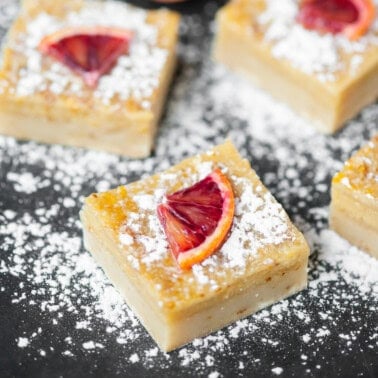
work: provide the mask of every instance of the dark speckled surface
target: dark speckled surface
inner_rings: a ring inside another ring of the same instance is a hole
[[[286,125],[288,133],[272,131],[271,141],[255,135],[249,128],[250,120],[216,104],[208,92],[215,85],[209,55],[212,17],[220,2],[198,0],[172,7],[185,15],[181,39],[180,62],[165,116],[158,136],[156,150],[151,158],[137,162],[116,156],[96,154],[81,149],[52,147],[0,137],[0,377],[207,377],[216,372],[223,377],[271,377],[279,366],[283,377],[378,377],[378,320],[377,283],[365,283],[366,291],[361,291],[361,277],[353,284],[353,278],[324,258],[324,246],[314,236],[309,272],[309,289],[246,320],[236,338],[234,325],[207,339],[208,346],[190,345],[167,356],[159,352],[154,358],[145,356],[156,346],[141,326],[128,320],[114,332],[109,332],[110,322],[103,318],[87,315],[85,309],[95,307],[97,300],[80,274],[73,276],[68,292],[74,307],[70,310],[64,303],[56,312],[43,309],[42,303],[51,299],[51,281],[36,282],[33,268],[37,262],[57,254],[61,265],[74,270],[73,256],[87,255],[82,245],[71,255],[67,246],[49,246],[50,241],[30,227],[46,224],[36,209],[50,209],[58,203],[59,211],[48,216],[51,231],[75,241],[80,240],[81,235],[78,214],[82,197],[97,190],[99,181],[105,181],[109,187],[134,180],[220,141],[227,135],[233,139],[243,155],[250,160],[263,181],[282,204],[299,227],[310,237],[327,229],[327,206],[329,202],[329,182],[338,164],[378,130],[378,105],[372,105],[335,136],[295,133],[291,125]],[[30,173],[33,180],[40,183],[47,178],[47,186],[39,185],[37,189],[28,194],[17,189],[10,173]],[[186,106],[189,112],[193,105],[201,108],[197,121],[207,132],[200,132],[186,121],[178,118],[175,108],[179,104]],[[9,11],[10,0],[0,0],[0,30],[5,31],[10,17],[4,14]],[[139,336],[122,344],[117,341],[117,334],[129,328]],[[16,254],[20,254],[26,273],[13,270]],[[87,351],[82,345],[90,339],[104,346]],[[300,173],[291,182],[285,172],[291,168]],[[20,337],[25,337],[29,344],[21,349],[18,345]],[[63,206],[65,198],[74,198],[74,206]],[[74,183],[76,165],[82,169],[78,174],[83,176]],[[77,322],[89,319],[89,325],[80,329]],[[131,1],[142,6],[152,6],[149,1]],[[132,363],[129,356],[138,353],[140,361]],[[194,357],[188,365],[184,361],[184,354]],[[315,184],[323,184],[327,190],[318,190]],[[324,164],[323,156],[336,164]],[[301,187],[308,194],[303,198],[300,193]],[[324,172],[316,183],[317,172]],[[189,49],[195,52],[194,58],[188,53]],[[25,232],[25,238],[20,238],[19,232]],[[282,160],[282,153],[291,159]],[[57,279],[53,271],[50,280]]]

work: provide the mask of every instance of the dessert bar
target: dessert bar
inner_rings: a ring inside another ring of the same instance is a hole
[[[37,0],[24,0],[19,15],[10,30],[3,51],[2,66],[0,72],[0,133],[23,139],[29,139],[49,143],[56,143],[100,149],[132,157],[143,157],[149,155],[153,144],[155,133],[175,67],[179,16],[167,10],[147,11],[116,1],[93,1],[75,0],[59,1]]]
[[[378,259],[378,134],[350,158],[345,164],[342,170],[335,175],[332,181],[330,213],[330,226],[339,234],[353,244],[369,253]]]
[[[214,58],[228,67],[247,76],[257,85],[288,105],[322,132],[332,133],[339,129],[348,120],[352,118],[365,106],[374,102],[378,95],[378,25],[375,7],[378,1],[369,0],[323,1],[307,0],[303,1],[291,0],[232,0],[217,13],[217,29],[214,47]]]
[[[231,142],[226,142],[205,153],[187,159],[166,171],[133,183],[106,192],[93,194],[86,198],[81,214],[85,245],[154,339],[163,350],[170,351],[198,337],[204,336],[230,323],[247,316],[306,287],[307,279],[308,246],[303,236],[291,222],[282,207],[265,188],[247,161],[242,159]]]

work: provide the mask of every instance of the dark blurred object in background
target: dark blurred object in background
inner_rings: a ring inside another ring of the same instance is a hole
[[[188,0],[152,0],[159,3],[173,3],[186,1]]]

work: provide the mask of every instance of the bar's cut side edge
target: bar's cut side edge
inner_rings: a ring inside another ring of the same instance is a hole
[[[352,244],[374,257],[378,259],[378,232],[376,231],[365,222],[360,219],[355,219],[354,216],[346,211],[338,208],[335,204],[331,202],[329,219],[330,227],[338,234]]]
[[[274,275],[270,281],[262,285],[252,286],[238,295],[232,296],[225,300],[220,304],[212,307],[206,308],[202,311],[178,322],[170,329],[167,349],[172,350],[186,344],[196,338],[205,336],[252,314],[258,311],[290,296],[306,288],[307,284],[307,260],[303,264],[295,269],[288,270],[284,277],[280,275]]]
[[[129,120],[124,120],[124,125],[120,127],[106,128],[108,127],[93,127],[82,121],[73,122],[59,121],[56,119],[51,120],[44,117],[11,113],[0,108],[0,133],[22,140],[33,140],[41,143],[54,144],[60,144],[68,146],[81,147],[110,152],[131,157],[147,157],[150,153],[153,137],[145,131],[138,133],[133,126],[133,122]],[[142,129],[145,122],[147,130],[151,128],[151,122],[150,117],[145,117],[147,118],[138,124]]]

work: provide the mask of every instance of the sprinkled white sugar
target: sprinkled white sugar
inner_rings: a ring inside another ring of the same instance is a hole
[[[194,276],[198,282],[200,284],[204,285],[209,283],[210,281],[209,277],[205,274],[204,273],[202,268],[201,265],[197,264],[194,267],[193,265],[192,271]]]
[[[220,253],[225,256],[230,268],[241,268],[245,267],[247,257],[251,255],[257,254],[259,249],[271,245],[277,245],[286,240],[294,240],[294,236],[289,231],[285,214],[281,206],[274,199],[270,193],[266,193],[262,195],[257,194],[262,190],[259,186],[254,191],[247,180],[241,179],[235,180],[243,185],[243,192],[241,197],[236,199],[235,218],[230,236],[222,247]]]
[[[321,245],[320,258],[324,254],[328,262],[336,266],[340,269],[345,272],[344,279],[353,282],[355,277],[361,277],[360,288],[361,292],[370,292],[371,288],[371,284],[375,284],[372,292],[378,299],[378,260],[363,252],[357,248],[349,245],[349,243],[334,232],[330,230],[323,230],[318,237],[309,236],[310,238],[315,240],[315,244]],[[345,254],[344,250],[348,250],[348,254]],[[333,251],[333,253],[328,253],[325,251]],[[359,260],[358,264],[355,263]]]
[[[3,213],[4,217],[9,220],[10,220],[14,219],[17,213],[11,210],[5,210]]]
[[[134,363],[139,362],[140,359],[139,358],[138,354],[135,353],[131,355],[129,359],[130,361],[130,362]]]
[[[63,206],[67,208],[74,207],[76,205],[75,201],[71,198],[64,198],[63,201]]]
[[[113,98],[117,97],[121,100],[133,99],[147,109],[151,105],[148,100],[159,83],[159,77],[167,57],[167,50],[157,47],[158,28],[146,22],[147,11],[114,1],[106,2],[91,2],[77,12],[69,12],[64,19],[59,19],[53,16],[42,12],[27,24],[27,32],[11,47],[27,57],[26,66],[20,69],[18,82],[15,91],[18,96],[27,96],[47,89],[56,94],[66,93],[83,96],[84,82],[58,61],[48,66],[38,48],[39,43],[45,36],[65,28],[75,26],[107,26],[124,28],[130,30],[134,33],[129,52],[118,59],[114,68],[107,74],[102,76],[97,87],[94,92],[94,97],[109,105]]]
[[[17,346],[20,348],[24,348],[28,346],[29,345],[29,341],[28,338],[20,337],[18,339]]]
[[[203,178],[210,174],[211,170],[213,169],[213,165],[212,162],[208,161],[210,162],[201,162],[201,164],[195,166],[198,172],[198,176],[199,178]]]
[[[149,210],[153,208],[155,208],[156,204],[154,200],[154,196],[153,195],[141,194],[133,197],[133,199],[138,206],[140,210]],[[159,197],[159,193],[158,194],[157,192],[156,197]]]
[[[120,232],[119,238],[122,245],[128,245],[126,246],[132,245],[133,241],[133,239],[130,235],[125,232]]]
[[[104,347],[101,343],[97,343],[93,341],[87,341],[89,342],[84,342],[83,344],[83,348],[89,350],[97,348],[104,348]]]
[[[211,372],[208,376],[208,378],[219,378],[221,376],[219,372],[215,371]]]
[[[151,357],[155,357],[158,355],[159,349],[157,347],[153,347],[155,348],[150,349],[145,352],[146,356]]]
[[[277,375],[281,375],[283,371],[284,370],[280,367],[276,367],[271,370],[273,374]]]
[[[365,36],[356,41],[351,41],[342,35],[333,35],[329,33],[321,34],[315,31],[307,30],[295,20],[298,13],[299,5],[299,0],[266,0],[266,8],[262,14],[258,17],[258,22],[266,28],[264,35],[265,39],[273,44],[272,49],[272,55],[278,59],[286,59],[295,67],[308,74],[316,74],[320,81],[333,81],[342,70],[349,70],[350,74],[354,74],[359,65],[364,61],[362,55],[370,46],[378,46],[378,22],[374,23]],[[344,54],[350,54],[349,61],[345,58]],[[374,2],[378,5],[378,1]]]

